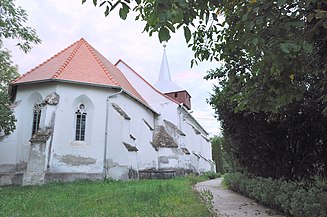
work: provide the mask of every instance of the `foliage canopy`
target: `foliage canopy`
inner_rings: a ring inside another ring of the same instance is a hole
[[[0,3],[0,131],[4,132],[7,136],[11,132],[15,130],[15,119],[14,115],[9,106],[11,104],[8,93],[8,87],[11,81],[19,76],[17,66],[13,65],[10,53],[7,49],[3,48],[3,39],[15,39],[19,41],[17,44],[25,53],[29,51],[32,47],[31,46],[32,43],[40,43],[41,41],[36,34],[35,30],[25,25],[27,18],[27,14],[25,10],[20,7],[16,7],[13,0],[1,0]]]
[[[93,5],[105,8],[105,17],[113,10],[119,8],[119,14],[122,19],[126,19],[128,13],[132,10],[136,12],[135,20],[141,20],[146,22],[144,30],[151,35],[157,31],[160,42],[169,41],[171,33],[175,32],[178,28],[183,28],[186,41],[194,52],[195,58],[192,63],[205,60],[215,60],[220,61],[221,67],[208,73],[207,79],[219,78],[222,88],[227,85],[235,87],[235,93],[230,97],[230,101],[238,101],[237,110],[250,109],[254,111],[277,112],[282,106],[301,99],[310,84],[311,77],[320,77],[319,88],[325,91],[326,81],[326,45],[327,23],[326,0],[309,0],[305,1],[293,0],[278,0],[274,1],[254,0],[245,1],[235,0],[202,1],[190,0],[115,0],[101,1],[93,0]],[[326,105],[327,97],[325,93],[319,100]],[[225,19],[218,19],[222,15]],[[87,0],[82,0],[83,4]]]
[[[209,101],[218,115],[223,127],[226,140],[224,150],[228,151],[232,156],[247,172],[257,175],[277,177],[285,177],[289,179],[309,179],[318,172],[327,178],[326,169],[327,160],[326,150],[327,80],[327,0],[275,0],[271,1],[259,0],[219,0],[215,1],[209,0],[200,1],[192,0],[110,0],[100,2],[93,0],[94,5],[104,7],[106,17],[114,8],[119,8],[119,14],[124,20],[131,9],[136,12],[136,20],[141,20],[146,22],[144,30],[151,35],[157,31],[160,42],[170,40],[170,34],[178,29],[183,28],[186,41],[194,52],[193,64],[205,60],[219,60],[219,67],[208,72],[206,79],[218,79],[219,83]]]

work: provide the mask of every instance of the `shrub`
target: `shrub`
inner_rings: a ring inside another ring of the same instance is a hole
[[[220,178],[221,176],[221,174],[220,173],[210,172],[205,172],[203,175],[209,179],[211,179]]]
[[[296,217],[327,217],[327,192],[324,191],[316,187],[305,188],[295,182],[287,181],[281,179],[277,180],[273,180],[272,178],[263,178],[259,177],[251,178],[239,173],[232,173],[230,174],[225,174],[223,182],[231,189],[258,201],[259,202],[272,208],[277,209],[289,215]]]

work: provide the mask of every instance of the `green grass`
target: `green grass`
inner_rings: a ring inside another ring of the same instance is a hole
[[[88,182],[88,181],[68,183],[55,183],[42,186],[20,187],[6,187],[0,188],[0,216],[116,216],[121,216],[125,217],[132,216],[185,216],[189,217],[196,216],[203,217],[210,216],[209,212],[201,201],[198,195],[192,189],[192,185],[202,178],[188,177],[190,178],[179,178],[168,180],[153,180],[131,181],[126,182],[118,181],[108,181]]]

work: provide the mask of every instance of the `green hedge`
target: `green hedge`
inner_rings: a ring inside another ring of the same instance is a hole
[[[202,174],[209,179],[214,179],[222,177],[221,176],[221,174],[220,173],[210,172],[206,172]]]
[[[224,184],[226,185],[231,189],[249,197],[269,207],[277,209],[288,215],[296,217],[327,217],[327,192],[315,187],[306,188],[294,182],[284,181],[280,179],[278,180],[274,180],[270,178],[264,178],[258,177],[254,178],[250,178],[240,173],[224,174]]]

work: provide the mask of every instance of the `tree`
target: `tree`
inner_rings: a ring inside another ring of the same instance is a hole
[[[25,10],[20,7],[16,7],[14,4],[14,0],[1,0],[0,5],[0,43],[2,44],[3,38],[13,39],[17,39],[21,42],[16,43],[25,53],[32,49],[32,45],[33,43],[37,44],[42,42],[38,37],[34,29],[25,25],[27,21],[27,14]]]
[[[0,130],[4,132],[7,135],[15,129],[15,118],[9,106],[10,106],[10,101],[8,93],[8,89],[10,82],[19,76],[18,72],[17,71],[17,66],[14,66],[11,60],[11,56],[8,50],[4,49],[0,49],[0,104],[1,102],[0,111]],[[0,48],[2,47],[0,43]]]
[[[219,118],[224,131],[224,138],[226,142],[223,143],[223,149],[228,155],[232,161],[229,162],[239,166],[233,167],[254,176],[272,177],[277,179],[282,177],[286,179],[312,181],[312,178],[319,174],[326,178],[327,148],[326,144],[327,140],[326,129],[327,131],[327,117],[322,115],[323,106],[317,103],[315,99],[318,95],[314,90],[300,101],[284,107],[282,112],[277,114],[273,114],[274,118],[271,118],[272,114],[264,112],[254,112],[249,110],[245,111],[234,112],[233,108],[237,105],[235,101],[232,105],[228,99],[231,94],[230,90],[224,89],[224,91],[216,92],[214,100],[215,106],[219,114]]]
[[[268,176],[276,178],[283,177],[294,180],[309,180],[318,173],[327,178],[326,169],[327,162],[326,153],[326,117],[327,109],[326,80],[327,63],[326,59],[327,45],[327,2],[318,0],[306,1],[289,0],[269,1],[257,1],[231,3],[230,7],[226,7],[224,13],[226,18],[225,23],[230,27],[211,34],[224,38],[214,46],[209,46],[208,55],[217,55],[225,62],[220,68],[210,71],[207,78],[218,78],[221,85],[216,87],[210,102],[221,120],[225,135],[230,141],[230,152],[245,171],[253,175]]]
[[[292,0],[277,0],[273,1],[257,0],[242,1],[238,0],[220,0],[216,1],[208,0],[201,1],[191,0],[135,0],[135,5],[129,0],[114,0],[102,1],[92,0],[95,6],[105,7],[106,17],[114,9],[119,8],[119,14],[122,19],[126,18],[132,7],[136,14],[135,18],[146,22],[144,30],[151,35],[157,31],[160,41],[168,41],[171,33],[182,27],[187,41],[194,52],[195,58],[192,63],[205,60],[216,60],[221,61],[222,66],[208,75],[208,79],[220,79],[223,84],[227,82],[234,86],[241,86],[238,92],[231,96],[230,101],[238,101],[237,110],[249,109],[256,111],[278,112],[279,107],[299,100],[305,93],[308,84],[302,80],[303,77],[320,76],[320,90],[326,90],[327,77],[325,72],[327,63],[325,56],[326,51],[327,17],[326,0],[310,0],[306,1]],[[323,92],[322,97],[317,99],[327,107],[327,95]],[[224,20],[219,20],[217,15],[224,15]],[[87,0],[82,0],[83,4]],[[323,113],[327,113],[326,108]]]
[[[210,70],[205,79],[218,79],[219,83],[209,101],[218,114],[223,126],[227,147],[224,147],[246,171],[255,175],[278,177],[282,176],[292,179],[310,179],[314,174],[321,172],[326,178],[326,139],[322,129],[326,129],[327,101],[327,0],[275,0],[271,1],[259,0],[220,0],[216,1],[208,0],[201,1],[191,0],[136,0],[133,9],[137,14],[136,19],[146,21],[144,30],[151,35],[157,31],[160,42],[169,40],[171,32],[183,27],[186,40],[194,52],[194,59],[192,63],[205,60],[215,60],[220,61],[220,67]],[[105,7],[105,16],[118,7],[120,16],[125,19],[132,5],[130,0],[102,1],[99,7]],[[93,0],[94,5],[98,5],[97,0]],[[224,19],[219,19],[219,15],[223,15]]]
[[[223,151],[222,147],[223,143],[223,137],[213,136],[215,137],[211,138],[212,150],[212,158],[213,160],[216,164],[216,171],[220,173],[224,173],[225,172],[224,168],[223,159]]]
[[[11,60],[11,56],[9,51],[2,46],[2,42],[4,38],[13,39],[18,39],[20,42],[16,44],[25,52],[27,52],[32,48],[31,43],[40,43],[41,41],[36,34],[35,30],[30,27],[25,26],[27,19],[27,15],[25,10],[20,7],[16,7],[13,0],[1,0],[0,5],[0,131],[4,132],[7,135],[15,130],[15,118],[13,113],[10,108],[10,98],[8,94],[8,89],[10,82],[18,76],[18,72],[17,66],[14,66]]]

